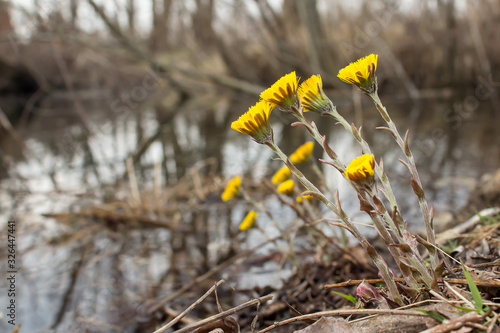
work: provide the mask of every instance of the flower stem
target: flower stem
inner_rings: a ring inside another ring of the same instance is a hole
[[[378,233],[387,246],[396,262],[401,267],[401,253],[393,247],[394,243],[390,235],[383,224],[381,218],[377,215],[369,214],[375,226]],[[414,268],[419,272],[421,277],[427,286],[431,288],[433,279],[423,264],[418,252],[413,251],[407,254],[409,260]],[[324,146],[327,144],[324,142],[323,137],[315,126],[307,121],[300,112],[293,112],[294,116],[304,125],[315,139],[323,148],[327,153],[332,150]],[[395,221],[387,215],[383,217],[390,229],[394,234],[400,244],[406,244],[405,234],[401,226],[396,225]],[[375,163],[381,181],[384,185],[385,193],[391,195],[387,198],[393,198],[393,202],[390,202],[391,208],[398,207],[388,179],[382,169]],[[347,130],[351,132],[361,145],[366,152],[371,153],[368,143],[362,139],[360,135],[355,135],[345,119],[337,113],[338,117],[335,117]],[[417,284],[410,270],[401,270],[408,283],[411,288],[416,288]],[[328,156],[333,160],[333,164],[341,173],[346,170],[335,154],[332,153]],[[332,105],[331,110],[335,110]],[[359,192],[355,187],[357,192]]]
[[[333,197],[334,193],[334,192],[328,185],[324,174],[317,164],[315,160],[311,160],[311,166],[313,170],[318,177],[323,182],[325,190]],[[347,248],[348,246],[348,241],[345,229],[344,228],[340,228],[340,234],[341,241],[343,248]]]
[[[366,141],[358,133],[354,133],[352,128],[343,116],[340,115],[336,110],[330,100],[330,111],[324,114],[333,118],[343,126],[345,130],[352,134],[361,146],[364,153],[367,154],[373,154],[370,147]],[[384,188],[384,192],[386,197],[390,204],[391,208],[398,207],[397,202],[390,183],[388,179],[380,165],[375,161],[375,171]],[[391,229],[397,229],[396,226],[391,226],[389,222]]]
[[[414,157],[406,142],[402,138],[398,131],[396,126],[390,117],[386,109],[383,105],[376,91],[368,95],[373,101],[382,117],[386,122],[393,136],[407,158],[407,165],[411,175],[419,189],[423,189],[417,169]],[[439,259],[437,251],[435,249],[436,244],[432,218],[430,210],[423,190],[417,192],[417,194],[419,203],[423,217],[425,226],[426,227],[427,241],[434,247],[428,249],[430,255],[432,267],[435,271],[439,264]]]
[[[400,261],[400,257],[404,256],[398,250],[394,249],[392,239],[385,227],[383,221],[389,226],[389,228],[395,236],[400,244],[411,245],[411,240],[407,239],[408,233],[404,233],[404,226],[397,224],[389,215],[385,210],[381,217],[377,215],[369,214],[374,224],[377,231],[388,247],[395,260],[399,266]],[[353,128],[336,110],[330,100],[330,106],[329,111],[324,114],[333,118],[339,122],[344,127],[346,131],[350,132],[362,147],[364,153],[368,154],[372,154],[371,149],[368,144],[361,136],[357,129]],[[412,248],[413,251],[406,254],[410,263],[418,272],[427,287],[432,288],[434,279],[423,263],[418,250]],[[398,206],[389,180],[381,166],[375,162],[375,171],[384,188],[384,193],[390,204],[392,209]],[[418,288],[416,281],[413,276],[411,271],[400,269],[410,287],[413,288]],[[377,194],[374,189],[372,196]],[[371,201],[368,197],[364,199]]]
[[[302,174],[291,162],[288,158],[275,143],[271,141],[265,142],[280,158],[288,167],[292,173],[296,176],[304,187],[311,192],[315,193],[317,198],[318,198],[341,219],[343,223],[347,228],[359,242],[368,254],[378,269],[388,289],[392,299],[401,306],[403,303],[393,276],[384,259],[377,253],[375,249],[358,230],[355,225],[341,209],[335,204],[326,198],[323,193]]]

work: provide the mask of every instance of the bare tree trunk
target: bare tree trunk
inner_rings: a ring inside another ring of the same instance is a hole
[[[293,68],[300,71],[309,72],[311,68],[303,62],[307,52],[303,46],[297,41],[301,23],[299,19],[299,14],[297,9],[295,0],[285,0],[279,12],[274,11],[268,0],[255,0],[258,6],[261,16],[263,22],[268,31],[272,36],[274,40],[267,48],[271,51],[277,49],[274,53],[275,58],[284,66],[277,71],[283,73],[283,69],[289,70]]]
[[[203,49],[208,50],[213,48],[217,37],[215,31],[213,30],[214,10],[214,0],[196,0],[196,10],[193,14],[192,19],[192,25],[194,33],[195,38],[198,43]]]
[[[169,26],[169,20],[171,13],[171,9],[173,1],[174,0],[163,0],[163,11],[161,17],[161,23],[163,36],[162,39],[164,43],[164,47],[167,48],[168,46],[168,36],[170,31]]]
[[[306,3],[305,1],[301,0],[296,0],[296,4],[300,18],[302,22],[307,31],[308,43],[308,51],[309,61],[311,68],[313,72],[321,72],[320,47],[320,38],[322,37],[322,33],[319,13],[317,11],[317,0],[310,0]]]
[[[446,35],[446,73],[448,77],[448,83],[456,82],[455,79],[456,78],[455,65],[456,54],[457,50],[456,21],[455,0],[438,0],[439,11],[444,18],[445,23]]]
[[[34,15],[36,18],[37,27],[43,27],[44,25],[43,19],[40,14],[42,11],[40,0],[33,0],[33,7],[34,7],[33,11]]]
[[[232,20],[236,34],[236,35],[240,36],[245,34],[249,31],[245,29],[245,25],[247,18],[248,13],[247,13],[245,4],[243,0],[233,0],[232,5],[232,11],[231,15],[233,19]]]
[[[128,24],[128,31],[131,36],[135,36],[135,9],[136,11],[135,5],[135,1],[133,0],[127,0],[126,8]]]
[[[286,29],[287,37],[294,36],[300,28],[300,22],[299,11],[296,0],[284,0],[282,6],[282,11],[283,23]],[[305,3],[306,1],[301,1]]]
[[[78,10],[78,0],[70,0],[70,24],[73,29],[77,28],[76,27],[76,25]]]
[[[7,34],[13,31],[12,26],[10,20],[10,12],[9,3],[5,1],[0,0],[0,34]]]
[[[169,18],[172,4],[173,0],[152,0],[152,9],[153,25],[150,37],[150,46],[152,51],[159,51],[167,49],[168,24]]]

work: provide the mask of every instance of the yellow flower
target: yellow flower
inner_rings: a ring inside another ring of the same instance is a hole
[[[279,185],[277,189],[278,192],[283,194],[290,195],[292,194],[294,187],[294,181],[290,179],[288,179]]]
[[[324,93],[322,87],[322,80],[320,75],[313,75],[299,86],[298,91],[299,98],[301,99],[304,110],[304,112],[313,111],[321,114],[323,112],[327,111],[330,107],[329,100]]]
[[[246,230],[252,227],[258,215],[258,213],[252,210],[245,216],[245,217],[241,223],[240,222],[239,229],[242,231]]]
[[[232,122],[231,128],[244,134],[250,135],[256,142],[261,143],[272,139],[273,132],[269,122],[269,117],[272,107],[268,102],[261,100],[255,105],[249,108],[247,112],[240,116],[238,120]]]
[[[297,148],[296,150],[290,157],[291,162],[295,164],[307,161],[312,153],[314,146],[314,142],[310,141],[306,143]]]
[[[378,55],[372,54],[367,56],[349,64],[349,65],[339,71],[338,76],[341,80],[347,83],[356,85],[363,90],[369,93],[375,91],[375,71],[376,71]]]
[[[300,195],[302,196],[297,196],[296,201],[300,203],[304,200],[310,201],[314,198],[313,197],[312,195]]]
[[[235,177],[229,181],[226,187],[221,196],[222,201],[227,201],[232,199],[238,195],[239,194],[239,190],[241,183],[241,177],[237,176]]]
[[[375,167],[374,155],[364,154],[351,161],[352,162],[348,165],[344,174],[345,177],[352,181],[357,181],[372,180],[374,173],[374,165]]]
[[[288,169],[289,168],[285,166],[281,168],[273,175],[272,182],[274,184],[278,184],[286,180],[290,177],[291,173],[292,172]]]
[[[282,109],[285,110],[289,109],[291,106],[297,103],[297,89],[298,81],[295,71],[282,77],[269,88],[261,93],[260,96],[261,99],[265,100],[273,105],[273,107],[278,106]]]

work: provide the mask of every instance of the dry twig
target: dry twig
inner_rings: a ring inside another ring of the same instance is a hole
[[[324,289],[328,289],[358,285],[364,282],[371,284],[384,283],[383,279],[367,279],[363,280],[351,280],[335,284],[324,285]],[[474,282],[477,286],[486,287],[493,287],[500,288],[500,281],[493,280],[485,281],[478,280],[474,280]],[[446,282],[452,284],[460,284],[467,285],[468,283],[466,279],[448,278],[438,279],[437,282],[442,283]],[[402,278],[395,278],[394,281],[403,283],[406,281]],[[422,282],[419,278],[416,282]]]
[[[237,259],[243,258],[251,254],[255,251],[263,247],[263,246],[280,238],[281,237],[275,237],[274,239],[267,240],[256,246],[250,249],[240,253],[232,257],[211,269],[204,274],[200,276],[193,280],[189,283],[175,292],[165,297],[159,301],[154,305],[145,311],[147,314],[151,314],[161,308],[170,301],[179,297],[185,292],[190,289],[194,286],[199,284],[203,281],[207,279],[214,274],[220,271],[234,263]]]
[[[469,326],[474,323],[478,323],[482,321],[483,317],[475,312],[471,312],[467,314],[450,320],[440,325],[438,325],[421,333],[440,333],[451,332],[459,329],[465,326]]]
[[[212,316],[197,323],[198,324],[188,326],[174,332],[177,333],[188,332],[212,322],[217,320],[231,315],[249,307],[260,304],[272,299],[273,297],[272,295],[268,295],[247,302],[236,307],[220,313],[216,315]]]
[[[188,308],[167,324],[162,327],[154,332],[155,333],[161,333],[163,332],[174,325],[178,322],[186,315],[190,312],[198,305],[204,300],[220,285],[226,281],[222,280],[221,280],[216,283],[202,296],[195,302],[191,305]]]

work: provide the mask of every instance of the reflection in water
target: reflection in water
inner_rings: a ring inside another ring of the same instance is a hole
[[[14,144],[7,139],[2,141],[3,161],[9,177],[2,178],[0,194],[3,220],[14,218],[20,222],[19,263],[23,268],[20,276],[19,315],[25,329],[32,332],[52,326],[61,332],[83,327],[99,326],[105,331],[133,332],[144,301],[167,295],[234,254],[238,249],[256,245],[265,239],[253,234],[246,243],[235,229],[247,209],[242,203],[223,205],[215,193],[223,183],[218,176],[245,175],[256,180],[270,175],[281,166],[267,147],[258,145],[239,133],[230,130],[230,123],[249,106],[240,102],[218,103],[213,107],[194,107],[182,101],[173,109],[162,106],[115,114],[108,113],[109,105],[89,104],[87,115],[91,133],[83,129],[78,118],[72,116],[66,105],[44,105],[21,134],[30,152],[23,157],[10,152]],[[410,112],[406,104],[387,105],[400,130],[410,128],[410,145],[416,157],[428,199],[439,211],[456,210],[465,204],[474,181],[500,165],[500,140],[493,117],[485,102],[472,116],[465,118],[447,113],[453,106],[448,102],[435,102]],[[64,225],[41,214],[84,210],[94,204],[121,199],[124,211],[132,211],[140,206],[130,200],[125,159],[132,159],[139,189],[154,189],[151,204],[146,214],[157,219],[173,217],[174,228],[150,228],[135,226],[129,230],[109,218],[105,230],[89,217],[73,218]],[[383,124],[372,106],[366,105],[363,114],[363,136],[372,145],[376,158],[382,158],[405,217],[414,229],[421,225],[417,201],[410,188],[407,169],[397,161],[401,154],[387,132],[372,130]],[[331,146],[346,163],[361,153],[359,146],[337,125],[312,113],[306,116],[315,121],[322,133],[327,133]],[[287,154],[309,139],[301,127],[289,127],[291,119],[275,111],[271,117],[277,142]],[[340,190],[343,208],[358,220],[363,219],[351,190],[339,174],[329,166],[324,166],[329,185]],[[269,271],[277,267],[266,262],[260,275],[244,274],[234,285],[246,286],[269,282]],[[271,200],[264,201],[280,221],[288,221],[293,214]],[[354,111],[345,106],[338,108],[348,119],[354,119]],[[183,190],[181,179],[189,179],[189,187]],[[154,323],[147,313],[142,313],[145,322]],[[321,159],[321,151],[316,147],[315,156]],[[258,251],[264,255],[268,247]],[[210,176],[208,183],[203,174]]]

